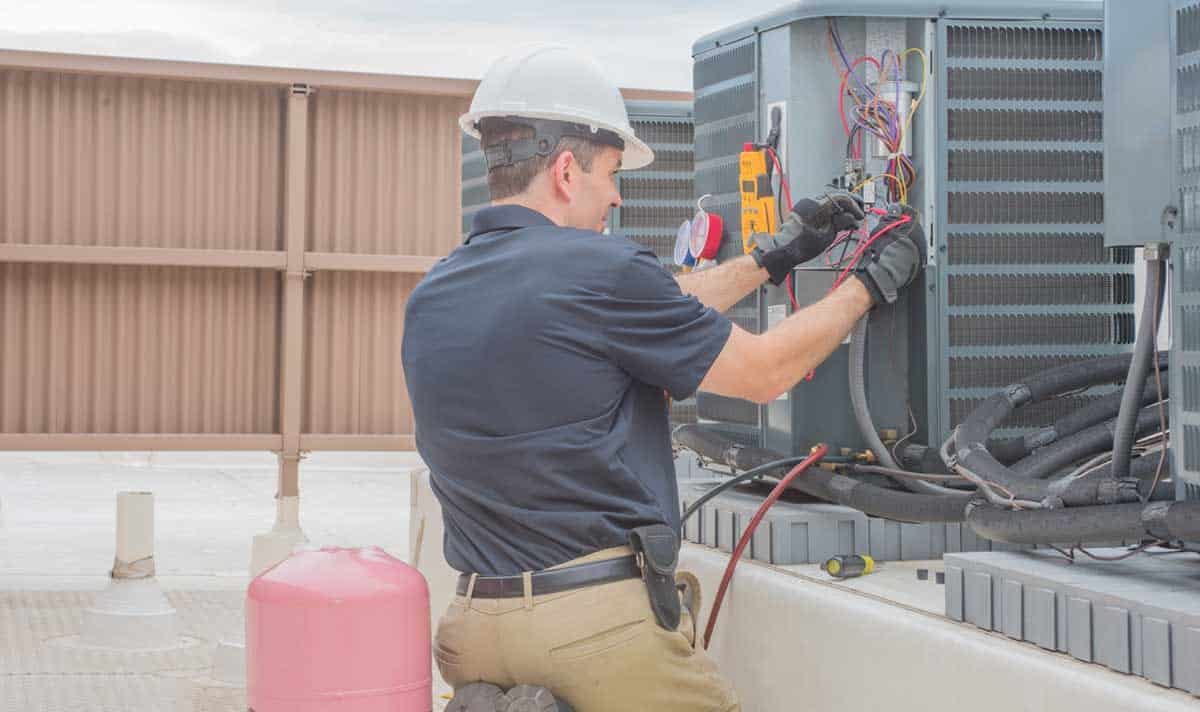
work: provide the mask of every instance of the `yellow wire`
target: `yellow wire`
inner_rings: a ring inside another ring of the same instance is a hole
[[[857,192],[866,185],[874,181],[882,179],[891,179],[897,187],[902,202],[907,203],[907,187],[901,179],[892,174],[880,174],[867,179],[863,181],[853,188],[851,192]]]
[[[925,96],[929,74],[928,69],[928,58],[925,52],[919,48],[909,48],[900,54],[901,59],[912,53],[916,53],[920,56],[922,63],[922,77],[921,84],[918,96],[911,105],[900,133],[899,144],[901,148],[904,146],[904,140],[910,128],[914,116],[921,104]]]

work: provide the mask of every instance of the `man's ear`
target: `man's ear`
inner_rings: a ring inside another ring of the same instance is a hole
[[[554,183],[556,193],[567,200],[571,197],[569,189],[578,178],[579,167],[571,151],[565,150],[558,155],[551,167],[551,173]]]

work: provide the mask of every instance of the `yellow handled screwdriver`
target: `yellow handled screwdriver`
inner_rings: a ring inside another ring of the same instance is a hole
[[[852,578],[871,573],[875,570],[875,563],[872,557],[864,555],[840,555],[828,559],[821,564],[821,569],[835,578]]]

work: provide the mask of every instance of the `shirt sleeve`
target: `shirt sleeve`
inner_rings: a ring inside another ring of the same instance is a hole
[[[618,275],[605,316],[606,347],[611,358],[635,379],[667,390],[675,400],[685,399],[695,392],[728,340],[732,327],[731,321],[715,310],[705,307],[697,298],[682,293],[676,281],[660,264],[652,253],[639,251],[632,256]]]

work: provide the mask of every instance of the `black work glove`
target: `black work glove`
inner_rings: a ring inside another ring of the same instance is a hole
[[[854,276],[862,282],[871,296],[874,304],[895,302],[901,289],[913,282],[925,265],[925,234],[912,208],[904,206],[901,214],[910,217],[911,221],[893,228],[881,236],[868,248],[856,266]],[[901,215],[889,214],[880,221],[876,232],[900,220]]]
[[[861,201],[850,193],[834,192],[815,199],[805,198],[796,203],[778,232],[773,235],[763,233],[754,236],[755,243],[762,252],[756,254],[759,264],[768,270],[772,284],[781,285],[795,267],[816,257],[826,250],[840,232],[858,227],[865,216]]]

